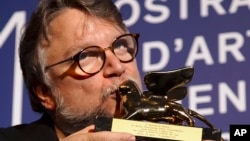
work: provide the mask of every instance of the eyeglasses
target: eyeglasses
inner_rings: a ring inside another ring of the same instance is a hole
[[[75,55],[67,59],[45,67],[45,72],[49,70],[48,69],[52,67],[72,60],[78,63],[79,68],[84,72],[88,74],[94,74],[100,71],[103,67],[105,63],[106,58],[105,51],[109,49],[113,52],[116,57],[121,61],[119,62],[126,63],[132,61],[136,56],[138,48],[138,42],[139,34],[123,34],[115,39],[111,45],[112,46],[104,48],[97,46],[90,46],[85,48],[79,52]]]

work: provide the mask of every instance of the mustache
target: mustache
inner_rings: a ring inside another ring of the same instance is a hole
[[[110,84],[112,85],[109,85],[103,88],[102,93],[103,93],[102,96],[101,101],[103,102],[111,95],[115,93],[116,94],[117,94],[119,86],[121,85],[122,81],[118,79],[119,80],[115,80]]]

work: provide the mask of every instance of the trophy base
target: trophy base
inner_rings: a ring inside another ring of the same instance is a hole
[[[121,132],[125,132],[130,133],[136,136],[136,140],[139,141],[200,141],[204,140],[215,141],[220,141],[221,139],[221,130],[208,128],[194,127],[177,125],[158,123],[143,121],[139,121],[120,119],[115,118],[97,117],[95,125],[95,131],[104,131]]]

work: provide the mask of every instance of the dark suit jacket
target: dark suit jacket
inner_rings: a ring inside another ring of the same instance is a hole
[[[51,119],[48,115],[44,114],[41,119],[29,124],[24,124],[6,128],[0,128],[0,141],[59,141],[59,140],[54,129],[52,120]]]

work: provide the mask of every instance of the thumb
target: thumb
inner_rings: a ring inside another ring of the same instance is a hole
[[[86,135],[84,139],[86,140],[84,141],[136,141],[136,139],[134,135],[127,133],[117,132],[101,131],[100,132],[90,133],[88,135],[84,134]]]
[[[94,125],[90,125],[81,130],[76,133],[87,133],[94,132],[95,126]]]

